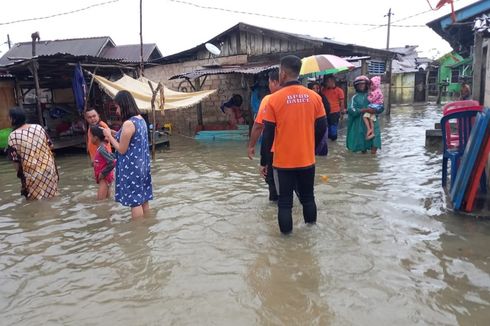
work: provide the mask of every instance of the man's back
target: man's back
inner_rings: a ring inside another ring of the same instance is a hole
[[[265,115],[264,120],[275,124],[274,151],[273,167],[281,169],[302,168],[311,166],[315,164],[315,121],[326,114],[323,105],[321,97],[313,91],[308,89],[297,82],[291,82],[286,85],[280,90],[270,96],[269,102],[265,110]]]

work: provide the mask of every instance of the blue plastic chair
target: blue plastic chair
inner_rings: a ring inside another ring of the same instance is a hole
[[[448,160],[451,160],[451,187],[452,189],[457,172],[460,160],[463,155],[476,116],[481,110],[464,110],[466,111],[450,113],[441,119],[441,124],[443,140],[443,150],[442,173],[442,186],[445,187],[447,183],[447,176]],[[458,138],[458,142],[457,146],[451,145],[451,140],[447,137],[452,133],[446,128],[450,127],[450,120],[455,120],[457,126]]]

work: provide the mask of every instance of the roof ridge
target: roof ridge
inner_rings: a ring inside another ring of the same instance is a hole
[[[72,38],[64,39],[46,40],[42,40],[38,41],[39,43],[48,42],[70,41],[79,40],[101,39],[108,39],[108,38],[112,40],[110,36],[96,36],[92,37],[88,37]],[[33,42],[31,41],[26,41],[24,42],[18,42],[14,44],[30,44]]]

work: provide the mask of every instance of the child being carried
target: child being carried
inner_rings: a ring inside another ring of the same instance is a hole
[[[371,78],[370,89],[368,96],[368,99],[370,103],[368,106],[369,109],[373,109],[377,112],[380,111],[383,107],[384,98],[381,89],[380,90],[381,79],[378,75]],[[374,132],[374,121],[376,121],[376,113],[365,112],[363,115],[363,119],[367,129],[366,134],[366,138],[367,140],[371,139],[375,137]]]
[[[109,152],[106,147],[107,145],[107,141],[103,133],[103,129],[96,125],[90,127],[92,135],[92,143],[98,147],[94,159],[93,164],[95,180],[99,186],[97,196],[97,200],[107,199],[110,194],[110,187],[114,179],[114,175],[115,159],[114,154]]]

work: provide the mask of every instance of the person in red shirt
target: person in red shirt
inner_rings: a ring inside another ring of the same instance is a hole
[[[328,135],[330,140],[335,141],[337,138],[337,128],[341,113],[345,112],[345,98],[343,90],[339,87],[336,86],[335,80],[335,76],[328,76],[325,82],[325,86],[322,92],[327,99],[330,105],[330,111],[327,117],[328,123]]]
[[[262,100],[252,129],[248,146],[248,157],[252,160],[255,154],[255,147],[257,142],[259,138],[262,134],[264,127],[263,121],[264,113],[264,109],[269,102],[270,94],[265,96]],[[265,180],[268,185],[269,189],[269,200],[273,201],[277,201],[278,197],[274,182],[272,168],[272,160],[267,162],[265,166],[261,165],[260,168],[260,173]],[[277,68],[269,72],[269,89],[271,94],[275,93],[276,91],[280,89],[279,80],[279,74]]]
[[[261,154],[261,165],[266,165],[270,159],[272,147],[274,148],[272,162],[274,178],[278,192],[278,219],[280,231],[285,234],[291,233],[293,226],[292,215],[293,197],[293,190],[296,190],[303,208],[303,215],[305,223],[315,223],[317,218],[317,209],[314,196],[315,160],[315,145],[319,143],[327,128],[325,109],[320,95],[302,85],[297,81],[301,67],[301,59],[291,54],[280,59],[279,80],[282,88],[270,96],[269,101],[264,110],[263,150]]]

